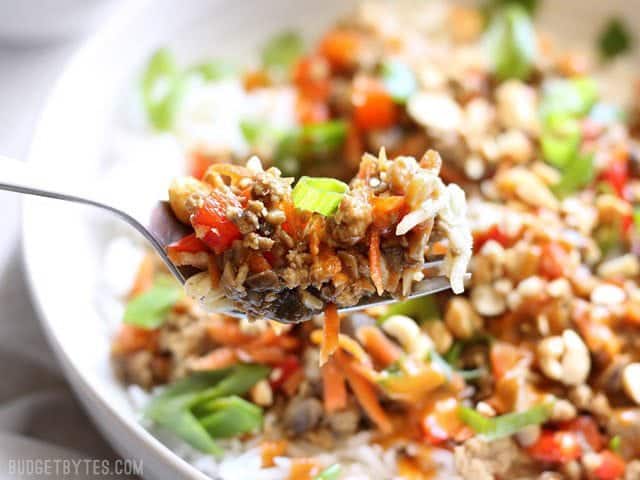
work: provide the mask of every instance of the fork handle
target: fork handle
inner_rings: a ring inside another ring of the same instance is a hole
[[[94,198],[87,192],[85,192],[78,188],[78,182],[72,183],[68,183],[61,179],[59,175],[54,175],[52,171],[50,175],[46,175],[42,172],[37,171],[31,166],[21,161],[0,155],[0,190],[4,190],[27,194],[83,203],[101,207],[105,207],[104,203]]]

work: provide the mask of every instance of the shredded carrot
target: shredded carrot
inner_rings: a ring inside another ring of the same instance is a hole
[[[340,319],[337,311],[337,307],[333,304],[328,304],[325,311],[325,316],[323,328],[323,341],[320,350],[320,365],[324,365],[332,354],[336,351],[339,345],[339,339]]]
[[[223,347],[212,351],[204,356],[195,360],[192,365],[193,370],[199,371],[214,370],[225,368],[236,364],[238,360],[234,349],[227,347]]]
[[[208,268],[210,277],[211,285],[212,289],[216,289],[219,287],[219,283],[221,274],[218,266],[213,255],[209,255]]]
[[[399,222],[400,220],[408,211],[404,196],[391,195],[386,197],[374,197],[371,199],[372,207],[373,222],[376,227],[380,229],[388,229]]]
[[[282,349],[274,346],[266,346],[262,347],[243,347],[242,350],[248,354],[254,362],[263,364],[274,365],[278,364],[284,361],[287,355]]]
[[[369,251],[369,262],[371,278],[379,295],[383,294],[384,290],[381,265],[380,236],[378,230],[374,229],[371,232],[370,246]]]
[[[248,257],[248,264],[250,269],[252,273],[260,273],[271,269],[271,265],[269,263],[262,254],[256,252],[252,252]]]
[[[447,253],[448,249],[447,245],[442,242],[434,242],[429,248],[429,254],[432,255],[444,255]]]
[[[139,266],[131,289],[129,294],[129,298],[132,298],[141,294],[147,291],[152,287],[154,278],[154,258],[150,255],[145,255],[145,256]]]
[[[290,472],[287,480],[312,480],[315,475],[320,472],[320,466],[317,461],[311,458],[294,458],[291,463]]]
[[[357,58],[358,52],[362,44],[362,39],[359,33],[354,31],[335,29],[327,33],[320,43],[319,50],[320,54],[326,58],[334,70],[339,71],[349,69]]]
[[[345,382],[345,377],[337,367],[334,360],[331,359],[323,365],[321,370],[322,374],[323,384],[324,408],[327,413],[330,413],[344,409],[347,404],[347,394]]]
[[[250,91],[269,86],[270,82],[269,76],[265,71],[261,70],[248,71],[250,72],[245,73],[242,79],[243,85],[246,91]]]
[[[154,350],[158,334],[157,330],[153,330],[142,328],[123,323],[112,345],[113,353],[120,354],[126,354],[142,350]]]
[[[336,358],[345,375],[352,390],[358,401],[369,417],[383,433],[390,433],[392,429],[392,425],[391,421],[382,407],[379,402],[375,388],[353,365],[349,359],[339,351],[336,354]]]
[[[214,317],[206,326],[207,333],[210,339],[217,344],[236,347],[237,346],[244,345],[256,339],[257,337],[244,333],[235,319]]]
[[[401,354],[401,349],[396,345],[376,326],[367,325],[360,328],[357,333],[359,339],[368,353],[381,368],[385,368],[398,360]]]
[[[284,455],[288,447],[288,442],[285,440],[275,440],[271,441],[264,441],[261,445],[261,464],[262,468],[266,468],[275,466],[274,458]]]
[[[310,252],[313,257],[318,256],[320,249],[320,240],[322,237],[323,223],[321,219],[317,216],[312,218],[309,225],[310,231],[309,246]]]

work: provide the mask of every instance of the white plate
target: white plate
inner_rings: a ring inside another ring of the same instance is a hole
[[[135,83],[135,74],[153,49],[169,43],[184,62],[212,55],[244,59],[270,34],[286,27],[298,28],[314,36],[351,2],[340,1],[306,2],[292,0],[252,1],[191,0],[183,2],[171,0],[132,0],[96,35],[86,43],[72,60],[59,80],[42,114],[29,155],[29,163],[38,168],[55,168],[58,173],[78,179],[98,179],[114,157],[109,142],[117,132],[125,129],[122,112],[131,100],[129,93]],[[146,478],[206,478],[175,455],[139,425],[123,388],[115,379],[109,365],[109,330],[95,302],[101,276],[100,265],[106,240],[112,235],[99,212],[46,200],[28,198],[24,210],[24,257],[33,298],[49,340],[69,379],[88,412],[116,449],[124,456],[143,459]],[[593,1],[560,2],[547,0],[547,8],[540,18],[563,33],[591,42],[610,11],[625,12],[630,25],[636,25],[640,14],[631,3],[622,0],[605,2]],[[155,170],[154,158],[142,159],[149,171]],[[139,181],[146,182],[143,174]]]

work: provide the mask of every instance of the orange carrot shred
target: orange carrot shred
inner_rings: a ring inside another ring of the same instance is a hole
[[[357,333],[359,338],[367,352],[380,367],[385,368],[397,361],[401,354],[400,348],[396,345],[376,326],[367,325],[360,328]]]
[[[320,351],[320,364],[324,365],[332,354],[337,350],[339,343],[339,339],[340,319],[337,311],[337,307],[333,304],[328,304],[325,311],[325,316],[323,328],[323,340]]]
[[[341,352],[337,352],[336,357],[356,398],[369,417],[383,433],[389,433],[393,430],[391,421],[382,407],[379,402],[375,388],[352,364],[350,360]]]
[[[324,408],[327,413],[332,413],[344,409],[347,404],[347,394],[344,375],[337,367],[333,359],[329,359],[329,361],[323,365],[321,369],[323,384]]]
[[[145,255],[145,256],[139,266],[131,289],[129,294],[129,298],[132,298],[141,294],[147,291],[152,287],[154,278],[154,258],[150,255]]]
[[[266,468],[275,466],[274,458],[284,455],[288,446],[288,442],[285,440],[275,440],[271,441],[266,441],[261,444],[261,464],[262,468]]]
[[[238,360],[235,352],[232,348],[224,347],[212,351],[204,356],[194,361],[192,365],[193,370],[198,371],[216,370],[229,367],[236,364]]]
[[[383,295],[384,289],[382,275],[381,262],[380,239],[379,231],[374,228],[371,232],[369,255],[370,270],[371,278],[379,295]]]

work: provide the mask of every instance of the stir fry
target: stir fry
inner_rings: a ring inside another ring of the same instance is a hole
[[[175,84],[198,77],[193,90],[174,90],[147,109],[154,126],[168,130],[184,145],[192,178],[174,184],[173,193],[195,192],[199,201],[174,201],[174,210],[196,233],[173,246],[174,261],[198,268],[209,286],[201,296],[228,297],[256,318],[286,309],[292,319],[309,321],[273,328],[268,320],[245,321],[208,313],[165,282],[161,269],[149,258],[141,269],[113,350],[114,366],[126,383],[150,389],[168,385],[147,407],[148,417],[200,451],[230,452],[226,437],[238,440],[245,459],[259,452],[259,468],[251,475],[300,480],[347,478],[586,479],[640,479],[640,88],[634,89],[632,105],[615,105],[604,98],[608,87],[596,74],[611,58],[630,49],[633,42],[620,18],[608,23],[598,39],[600,58],[564,49],[534,24],[535,2],[493,2],[484,10],[426,2],[409,10],[392,3],[368,4],[330,29],[310,48],[294,33],[281,34],[265,45],[261,64],[232,72],[214,66],[164,69]],[[388,290],[401,297],[426,255],[448,255],[448,274],[457,293],[472,243],[471,283],[462,295],[448,293],[336,318],[330,307],[327,323],[318,314],[329,305],[352,304],[365,294]],[[224,125],[235,132],[226,143],[205,134],[190,112],[199,99],[216,97],[220,89],[257,108],[232,120],[224,109]],[[424,175],[434,187],[416,203],[413,182]],[[322,348],[326,325],[337,329],[332,357]],[[430,210],[415,208],[437,192],[447,192],[441,205]],[[234,455],[223,453],[211,471],[223,476]],[[151,81],[167,51],[155,55],[145,78]],[[226,218],[219,218],[209,202],[227,203]],[[217,237],[210,236],[210,219],[216,220]],[[300,177],[295,187],[280,175]],[[292,253],[293,269],[281,262]]]
[[[411,156],[388,160],[383,149],[377,158],[365,153],[357,177],[348,185],[335,179],[302,177],[292,190],[292,178],[282,178],[278,168],[263,169],[256,156],[244,167],[217,163],[209,168],[201,181],[189,177],[175,180],[169,191],[170,203],[177,217],[194,229],[194,233],[167,248],[173,263],[206,269],[187,280],[186,291],[214,312],[217,304],[231,300],[237,308],[252,317],[264,317],[292,323],[307,320],[327,309],[327,305],[340,307],[356,305],[364,296],[387,293],[401,298],[410,295],[414,282],[423,280],[425,256],[433,251],[446,252],[444,269],[456,293],[463,291],[463,280],[471,253],[471,236],[467,222],[464,193],[454,183],[446,187],[438,177],[442,161],[436,152],[428,151],[419,163]]]

